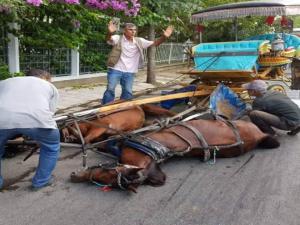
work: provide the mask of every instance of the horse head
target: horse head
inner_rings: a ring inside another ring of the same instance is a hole
[[[78,183],[88,181],[103,186],[109,186],[122,189],[123,190],[127,190],[131,191],[135,193],[137,192],[137,187],[144,182],[145,178],[146,178],[142,171],[144,169],[142,168],[124,164],[106,164],[93,167],[89,167],[88,169],[75,172],[71,172],[71,182]]]

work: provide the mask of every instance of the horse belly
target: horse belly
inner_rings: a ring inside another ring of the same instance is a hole
[[[117,130],[118,131],[131,131],[142,127],[145,121],[145,115],[143,111],[139,109],[131,109],[133,110],[125,111],[111,115],[109,116],[111,117],[107,118],[106,122],[111,129],[108,129],[106,133],[109,134],[115,134]]]

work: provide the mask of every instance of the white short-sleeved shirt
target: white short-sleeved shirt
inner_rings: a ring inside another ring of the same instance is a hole
[[[137,73],[136,72],[138,71],[139,61],[139,60],[141,56],[139,49],[137,46],[136,40],[130,41],[125,38],[124,34],[121,41],[121,45],[122,49],[120,58],[116,65],[112,68],[123,72]],[[139,38],[141,42],[142,46],[139,46],[145,49],[151,46],[154,42],[152,41],[147,40],[143,38]],[[119,41],[120,37],[120,35],[113,35],[110,41],[108,41],[108,44],[112,45],[116,45]]]
[[[53,118],[56,109],[58,98],[58,91],[54,85],[42,79],[35,77],[15,77],[0,81],[0,129],[27,128],[47,128],[56,129],[57,127],[55,120]]]

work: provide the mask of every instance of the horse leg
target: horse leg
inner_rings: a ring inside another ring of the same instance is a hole
[[[167,116],[171,117],[177,114],[171,111],[155,105],[151,104],[144,104],[146,105],[141,105],[141,107],[146,114],[152,116]]]
[[[80,135],[78,130],[77,130],[75,125],[73,125],[66,127],[67,129],[69,142],[76,142],[76,141],[80,143],[81,143],[81,140]],[[78,125],[81,133],[83,137],[84,137],[90,128],[90,125],[85,123],[79,123]]]
[[[85,144],[89,144],[90,143],[101,136],[103,134],[107,131],[107,128],[92,127],[87,133],[86,137],[85,135],[84,138]]]

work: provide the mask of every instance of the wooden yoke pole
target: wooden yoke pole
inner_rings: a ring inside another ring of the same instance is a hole
[[[104,112],[108,111],[132,106],[158,102],[167,100],[176,99],[182,98],[189,97],[201,96],[210,95],[212,91],[213,90],[209,88],[209,89],[200,90],[198,91],[179,93],[167,95],[160,96],[142,99],[140,99],[129,101],[123,102],[116,104],[109,105],[98,108],[98,112]]]

